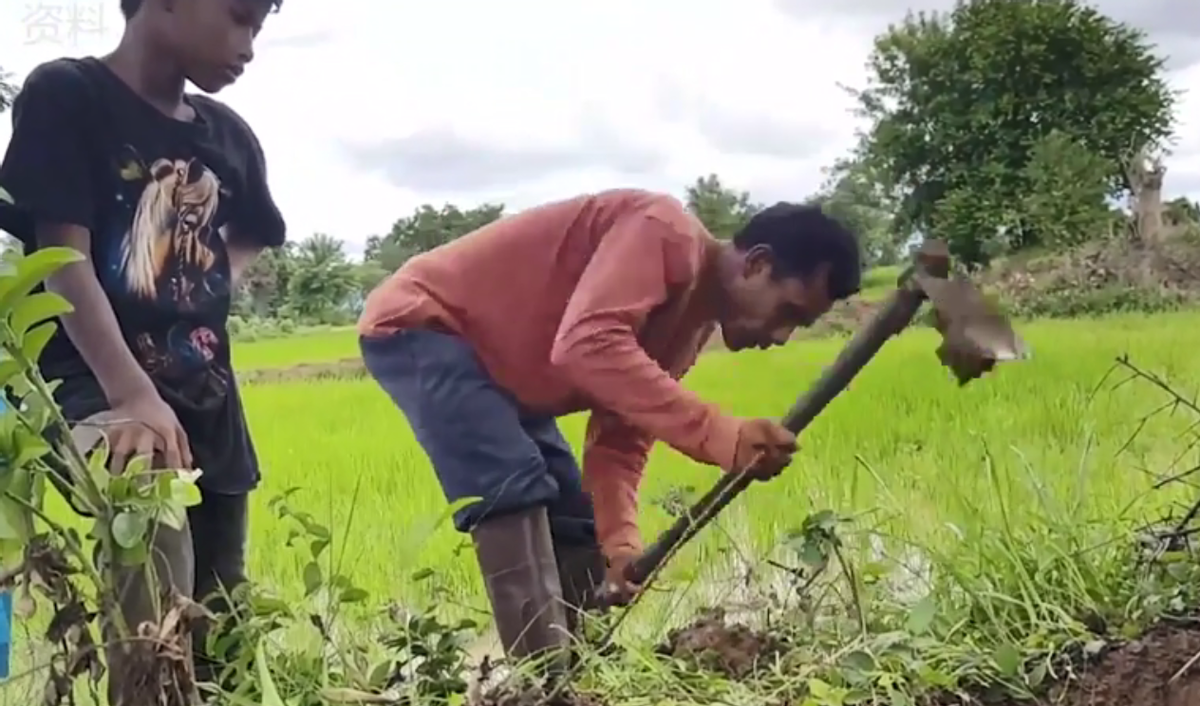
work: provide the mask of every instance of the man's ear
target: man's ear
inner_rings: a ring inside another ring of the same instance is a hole
[[[770,274],[774,263],[774,253],[770,246],[764,244],[760,244],[752,247],[746,254],[743,261],[743,276],[749,278],[763,274]]]

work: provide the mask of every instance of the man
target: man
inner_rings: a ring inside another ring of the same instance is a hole
[[[623,572],[641,548],[636,521],[637,486],[653,439],[660,439],[694,459],[732,471],[748,468],[758,477],[772,477],[790,461],[796,438],[773,420],[735,420],[678,384],[718,324],[727,347],[734,351],[784,344],[797,327],[812,325],[837,300],[853,295],[860,286],[860,257],[855,235],[817,209],[780,203],[755,216],[732,242],[718,242],[674,198],[635,190],[614,190],[542,206],[494,223],[409,261],[369,296],[359,326],[365,366],[409,420],[450,501],[479,498],[455,513],[456,528],[471,533],[503,647],[516,658],[564,646],[576,624],[572,614],[585,607],[604,573],[613,596],[626,600],[635,592]],[[581,475],[570,448],[556,426],[555,416],[590,409]]]
[[[254,133],[232,109],[208,97],[183,92],[187,80],[211,95],[234,83],[253,58],[253,43],[266,17],[282,0],[121,0],[127,26],[117,49],[104,58],[58,59],[34,68],[13,106],[13,134],[0,169],[0,185],[11,193],[16,206],[1,213],[0,224],[19,238],[28,251],[47,246],[71,246],[88,256],[86,261],[63,268],[46,283],[75,307],[41,357],[43,375],[63,381],[56,394],[66,417],[77,425],[72,437],[89,450],[97,440],[96,423],[103,422],[111,447],[111,471],[120,472],[131,457],[152,456],[158,468],[201,468],[202,503],[189,513],[190,532],[157,527],[153,552],[158,580],[188,596],[204,597],[243,581],[248,495],[260,474],[231,366],[227,320],[232,295],[240,277],[264,248],[283,245],[286,227],[267,187],[263,152]],[[121,570],[118,606],[131,626],[158,619],[143,569]],[[110,648],[110,704],[123,706],[145,701],[124,676],[131,663],[123,647]]]

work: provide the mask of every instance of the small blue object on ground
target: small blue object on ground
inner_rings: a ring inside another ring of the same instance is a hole
[[[10,658],[12,643],[12,594],[8,591],[0,592],[0,680],[8,679],[10,673]]]

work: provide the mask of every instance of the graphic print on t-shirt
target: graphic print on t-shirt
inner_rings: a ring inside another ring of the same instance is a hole
[[[216,332],[202,322],[211,316],[210,309],[223,308],[229,295],[228,268],[223,266],[225,230],[221,206],[226,195],[217,175],[194,157],[160,157],[146,164],[131,147],[124,147],[120,164],[120,188],[114,228],[124,228],[124,232],[108,240],[112,245],[106,255],[105,284],[122,302],[120,309],[129,311],[122,319],[138,359],[148,371],[173,373],[202,366],[212,361],[221,342]],[[166,322],[165,331],[153,324]],[[147,312],[149,316],[138,315],[139,309]]]

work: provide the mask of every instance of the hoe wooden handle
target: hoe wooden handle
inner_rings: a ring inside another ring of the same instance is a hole
[[[872,320],[847,343],[831,366],[826,369],[816,383],[795,403],[782,420],[782,425],[797,435],[807,427],[877,353],[886,341],[909,325],[925,300],[924,293],[903,276],[902,283]],[[635,584],[643,584],[667,559],[677,548],[689,540],[717,514],[752,483],[751,477],[745,472],[725,473],[710,491],[698,501],[651,545],[644,553],[626,568],[626,578]]]

